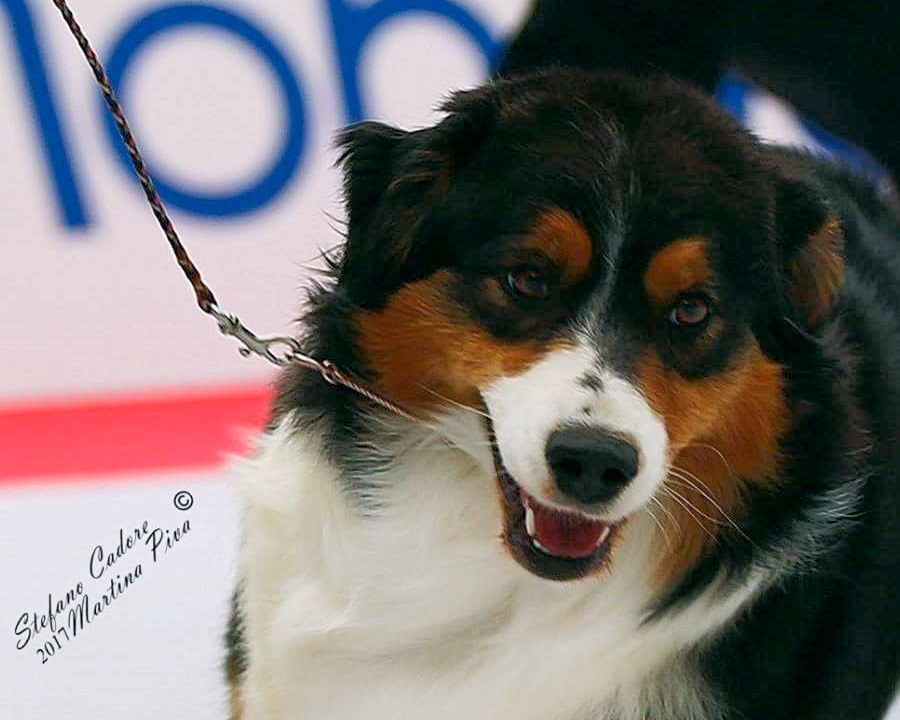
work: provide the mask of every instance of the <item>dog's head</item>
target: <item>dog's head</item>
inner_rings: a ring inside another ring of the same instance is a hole
[[[770,167],[760,146],[709,101],[673,82],[561,71],[498,83],[454,96],[442,123],[410,133],[371,122],[354,127],[342,135],[350,236],[339,269],[339,287],[352,304],[358,356],[372,380],[388,397],[422,416],[457,402],[483,411],[503,513],[505,545],[514,559],[538,577],[576,579],[608,563],[620,529],[643,508],[673,517],[684,532],[659,564],[661,583],[692,566],[721,527],[739,515],[743,486],[771,482],[779,470],[781,439],[790,427],[789,398],[778,349],[782,325],[812,331],[830,311],[843,277],[840,229],[812,189]]]

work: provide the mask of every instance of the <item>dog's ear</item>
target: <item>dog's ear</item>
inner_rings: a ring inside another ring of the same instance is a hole
[[[815,329],[830,312],[842,289],[844,278],[844,236],[841,221],[825,201],[820,190],[808,182],[791,178],[779,177],[776,183],[776,231],[779,241],[784,272],[788,285],[788,300],[793,320],[806,329]]]
[[[392,179],[395,161],[402,143],[411,133],[377,122],[363,122],[346,128],[337,136],[336,144],[341,152],[338,162],[344,173],[344,193],[350,228],[360,228],[368,221]]]
[[[410,200],[405,211],[400,206],[402,198],[394,198],[394,212],[391,217],[380,211],[391,187],[395,190],[402,157],[410,152],[414,141],[411,133],[376,122],[365,122],[349,127],[338,136],[337,144],[341,151],[339,162],[344,172],[344,196],[348,223],[346,244],[340,263],[339,284],[356,303],[368,306],[377,300],[375,291],[377,287],[396,284],[393,277],[405,263],[411,246],[410,228],[401,226],[409,221],[409,215],[415,203]]]
[[[485,90],[478,90],[455,94],[444,107],[449,116],[433,127],[410,133],[376,122],[366,122],[350,127],[339,135],[337,143],[341,151],[339,162],[344,172],[344,193],[348,219],[347,239],[339,269],[339,284],[353,301],[362,306],[375,306],[403,283],[426,275],[438,267],[442,259],[441,247],[426,247],[418,232],[431,206],[447,193],[453,173],[470,158],[491,127],[495,105]]]

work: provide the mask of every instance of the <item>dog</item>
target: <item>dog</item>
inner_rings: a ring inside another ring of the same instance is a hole
[[[233,717],[251,720],[874,720],[884,714],[900,676],[900,436],[900,213],[864,181],[818,159],[760,144],[701,92],[674,80],[559,68],[491,82],[453,96],[437,125],[410,133],[372,121],[349,128],[340,137],[348,222],[346,243],[329,279],[311,292],[303,347],[360,378],[415,417],[406,420],[297,366],[281,375],[269,427],[237,472],[245,514],[228,661]]]

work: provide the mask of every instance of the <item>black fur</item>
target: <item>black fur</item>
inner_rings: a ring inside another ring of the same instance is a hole
[[[535,0],[532,15],[506,51],[499,70],[504,74],[520,74],[556,64],[590,69],[621,70],[640,75],[669,73],[712,92],[723,72],[732,67],[786,99],[823,127],[870,150],[896,177],[900,177],[900,136],[895,132],[900,115],[900,100],[892,73],[900,64],[900,4],[883,0],[860,0],[851,4],[816,0],[792,0],[789,4],[774,0]]]

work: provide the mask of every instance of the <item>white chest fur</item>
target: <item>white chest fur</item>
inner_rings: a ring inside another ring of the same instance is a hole
[[[472,455],[436,442],[432,434],[405,438],[399,461],[383,476],[370,479],[378,489],[361,505],[348,500],[347,486],[326,458],[314,431],[299,433],[286,421],[262,440],[257,456],[240,467],[240,482],[245,508],[241,556],[242,602],[250,666],[243,688],[246,720],[607,720],[638,720],[652,706],[660,707],[659,718],[698,720],[718,717],[714,704],[682,653],[727,620],[754,591],[749,586],[725,600],[709,593],[656,623],[641,625],[657,538],[650,518],[636,513],[622,533],[610,572],[573,583],[554,583],[531,576],[509,557],[499,542],[500,512],[487,448],[477,441],[466,446],[484,448]],[[478,436],[468,418],[448,419],[444,436]]]

